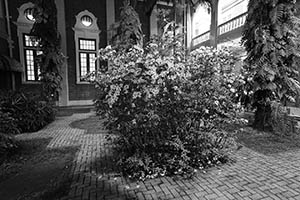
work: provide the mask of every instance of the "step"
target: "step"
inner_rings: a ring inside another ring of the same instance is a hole
[[[88,105],[90,106],[71,106],[57,107],[58,113],[57,111],[57,116],[69,116],[74,114],[75,113],[87,113],[91,112],[95,110],[95,107],[92,105]]]

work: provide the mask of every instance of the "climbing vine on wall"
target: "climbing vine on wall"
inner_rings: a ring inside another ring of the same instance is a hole
[[[34,14],[35,22],[31,31],[31,34],[37,37],[39,40],[40,49],[43,53],[37,56],[36,62],[40,68],[40,78],[42,85],[42,96],[44,100],[49,101],[53,101],[57,100],[58,96],[58,92],[60,89],[60,84],[62,79],[61,72],[61,68],[65,60],[65,56],[63,54],[61,50],[61,38],[59,33],[57,29],[57,11],[56,6],[54,0],[36,0],[34,10]]]

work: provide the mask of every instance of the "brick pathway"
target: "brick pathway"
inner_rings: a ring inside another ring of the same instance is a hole
[[[110,151],[111,147],[105,139],[106,132],[104,129],[102,134],[86,134],[85,130],[71,128],[69,125],[73,121],[86,118],[92,115],[92,113],[87,114],[76,114],[66,117],[61,117],[44,129],[36,133],[23,136],[29,138],[53,137],[47,148],[57,148],[71,146],[80,146],[80,149],[74,161],[70,176],[72,176],[72,184],[68,197],[63,198],[63,200],[106,200],[110,199],[115,200],[140,200],[163,199],[204,200],[214,199],[217,200],[230,200],[234,199],[249,200],[293,199],[300,200],[300,151],[288,152],[267,156],[253,151],[247,148],[243,148],[233,155],[237,159],[237,163],[224,165],[218,168],[212,168],[205,172],[199,172],[193,179],[188,179],[165,177],[143,182],[130,182],[114,172]]]

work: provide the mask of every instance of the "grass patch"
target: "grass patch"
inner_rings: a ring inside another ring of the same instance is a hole
[[[72,184],[72,179],[69,177],[63,180],[56,183],[56,186],[52,187],[50,187],[42,193],[39,195],[34,199],[31,200],[51,200],[58,199],[62,197],[67,196],[70,188],[71,182]]]
[[[46,148],[52,138],[47,138],[45,139],[21,140],[20,143],[20,148],[11,156],[4,160],[0,166],[0,185],[1,189],[0,193],[1,199],[36,200],[43,200],[58,199],[64,196],[66,196],[69,191],[71,180],[69,177],[72,163],[78,149],[77,147],[69,147],[54,149],[48,149]]]
[[[243,145],[253,150],[266,155],[271,155],[289,151],[299,150],[300,148],[300,137],[296,135],[288,136],[283,137],[269,132],[261,132],[254,130],[250,127],[246,127],[237,133],[237,141]]]
[[[8,178],[14,175],[20,171],[22,167],[27,162],[32,159],[36,160],[39,156],[41,152],[45,149],[49,142],[50,142],[51,138],[47,138],[45,139],[23,140],[19,141],[19,148],[14,152],[1,160],[0,167],[0,182],[4,181]]]

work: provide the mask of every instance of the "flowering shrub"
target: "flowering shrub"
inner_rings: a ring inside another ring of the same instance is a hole
[[[107,117],[107,126],[110,130],[117,131],[119,135],[115,142],[119,157],[118,163],[124,173],[134,178],[143,179],[172,174],[181,174],[193,172],[195,168],[203,168],[228,161],[227,151],[232,149],[235,145],[233,137],[221,129],[221,124],[234,120],[237,107],[232,101],[234,91],[230,83],[234,80],[233,74],[223,73],[223,69],[234,66],[235,57],[226,49],[218,50],[204,47],[192,52],[190,56],[186,56],[179,39],[173,37],[172,33],[166,33],[160,38],[156,37],[143,49],[135,46],[127,52],[117,52],[109,46],[99,51],[99,59],[107,61],[109,66],[107,71],[102,71],[92,75],[92,79],[99,90],[100,95],[95,102],[98,114]]]
[[[236,90],[235,96],[234,98],[235,102],[240,102],[243,107],[247,110],[253,110],[252,106],[253,102],[254,93],[253,88],[253,76],[249,73],[247,64],[241,67],[240,74],[239,74],[237,79],[234,80],[233,86]]]

